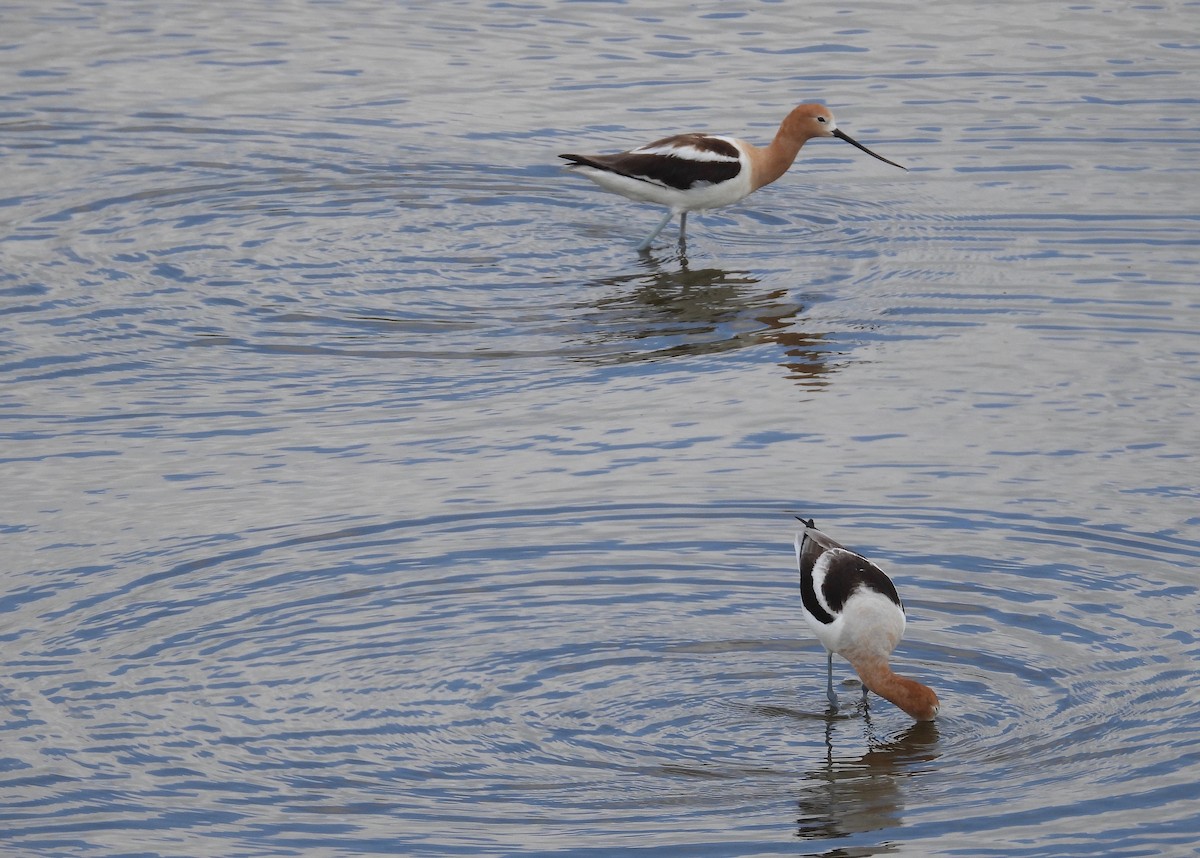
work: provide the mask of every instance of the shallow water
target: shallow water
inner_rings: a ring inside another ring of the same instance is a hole
[[[6,584],[0,592],[0,848],[12,855],[660,854],[665,855],[1190,855],[1199,836],[1197,397],[1200,392],[1200,149],[1196,115],[1200,46],[1180,33],[1196,2],[1114,9],[1078,4],[828,8],[561,3],[116,4],[9,4],[0,53],[0,359]],[[851,135],[911,169],[904,174],[833,140],[811,142],[789,176],[733,208],[691,217],[685,246],[670,227],[646,256],[632,250],[657,215],[560,171],[558,151],[615,151],[673,130],[713,130],[763,141],[794,102],[825,100]],[[937,688],[943,715],[921,726],[874,697],[864,712],[850,668],[837,663],[841,711],[826,712],[823,655],[803,624],[791,549],[793,511],[879,561],[896,579],[910,619],[895,665]]]

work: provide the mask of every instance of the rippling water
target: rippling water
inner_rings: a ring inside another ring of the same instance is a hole
[[[1181,29],[1196,2],[1117,8],[1061,4],[799,7],[794,4],[382,3],[17,3],[6,6],[0,50],[0,355],[5,583],[0,590],[0,851],[14,855],[660,854],[665,855],[1192,855],[1199,831],[1197,407],[1200,385],[1199,44]],[[677,130],[712,130],[766,141],[789,106],[825,100],[851,135],[911,169],[906,175],[835,141],[813,141],[789,176],[734,208],[692,217],[685,246],[670,227],[648,255],[632,251],[657,215],[560,171],[558,151],[614,151]],[[864,711],[850,668],[837,664],[841,712],[826,713],[823,653],[804,627],[791,550],[793,511],[876,559],[895,576],[911,620],[896,666],[937,688],[943,715],[921,726],[877,698]]]

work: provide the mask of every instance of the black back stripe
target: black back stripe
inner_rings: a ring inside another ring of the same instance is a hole
[[[884,572],[865,558],[845,548],[815,528],[811,521],[805,523],[810,529],[802,538],[800,555],[801,589],[802,601],[807,612],[824,625],[834,622],[834,613],[840,614],[850,597],[862,587],[889,598],[903,613],[903,606],[893,582]],[[819,598],[813,572],[817,562],[823,560],[826,564]]]
[[[739,151],[733,143],[699,134],[690,134],[667,138],[637,149],[612,155],[590,155],[564,154],[559,156],[576,164],[607,171],[636,180],[679,190],[688,190],[699,184],[718,184],[735,178],[742,170]],[[724,160],[699,160],[687,157],[686,151],[677,155],[647,150],[678,148],[687,147],[721,156]]]
[[[833,610],[840,612],[849,598],[860,588],[872,590],[884,596],[903,610],[900,598],[893,583],[884,572],[864,558],[847,550],[843,549],[827,552],[829,564],[822,586],[822,595]]]
[[[687,190],[699,184],[718,184],[735,178],[741,172],[741,163],[736,161],[699,161],[677,156],[652,154],[630,154],[622,156],[619,167],[616,171],[633,178],[681,190]]]
[[[817,559],[823,554],[822,548],[810,537],[806,534],[803,538],[801,546],[801,559],[800,563],[802,603],[809,614],[823,624],[831,624],[835,618],[826,610],[817,597],[813,573],[813,568]]]

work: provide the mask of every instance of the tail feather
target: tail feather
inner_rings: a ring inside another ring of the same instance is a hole
[[[598,161],[594,156],[583,155],[567,153],[557,156],[572,162],[570,166],[586,166],[608,171],[612,171],[611,167]]]

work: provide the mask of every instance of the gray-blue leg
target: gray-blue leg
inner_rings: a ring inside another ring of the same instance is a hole
[[[673,211],[669,210],[651,233],[649,234],[637,248],[638,252],[648,249],[653,240],[665,227],[674,215]]]
[[[831,709],[836,711],[838,707],[837,702],[837,697],[834,690],[833,683],[833,671],[832,667],[833,653],[829,651],[827,663],[828,668],[827,681],[827,696]]]
[[[686,211],[681,213],[680,219],[679,238],[681,244],[685,239],[687,213]]]

